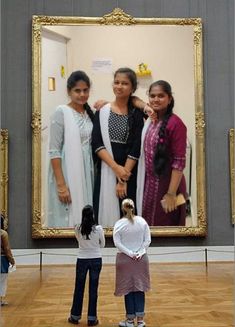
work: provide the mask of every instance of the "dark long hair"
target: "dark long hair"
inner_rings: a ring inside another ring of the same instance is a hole
[[[4,226],[5,228],[4,224],[4,220],[5,218],[3,214],[1,212],[1,229],[5,230],[3,229],[5,229]]]
[[[150,94],[152,88],[156,86],[160,86],[165,93],[171,98],[171,101],[167,107],[167,109],[163,117],[162,123],[158,134],[158,142],[155,150],[153,162],[154,166],[154,171],[157,176],[159,176],[163,174],[165,170],[167,164],[169,160],[168,146],[166,136],[166,129],[168,121],[171,116],[173,112],[174,103],[174,99],[172,95],[171,85],[167,82],[163,80],[159,80],[151,84],[149,88],[149,92]]]
[[[93,229],[96,224],[95,221],[93,208],[91,205],[87,205],[83,208],[82,213],[82,219],[81,224],[79,228],[83,236],[86,236],[86,239],[90,240],[89,236]]]
[[[86,83],[89,89],[91,87],[91,83],[89,78],[85,72],[81,71],[74,71],[69,77],[67,81],[67,90],[69,91],[74,87],[75,87],[77,82],[82,81]],[[87,102],[84,106],[84,108],[89,116],[92,122],[93,122],[94,118],[94,114]]]
[[[132,102],[132,93],[129,97],[127,105],[128,109],[128,129],[129,127],[127,143],[129,145],[128,148],[130,147],[133,141],[133,135],[132,131],[134,127],[134,113],[135,109]],[[127,77],[131,83],[133,91],[131,92],[133,93],[136,91],[138,83],[136,73],[131,69],[127,67],[122,67],[115,71],[114,75],[114,79],[118,73],[126,74]]]

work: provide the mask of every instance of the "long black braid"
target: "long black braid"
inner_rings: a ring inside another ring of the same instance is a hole
[[[127,151],[128,153],[131,147],[133,142],[134,132],[133,134],[134,124],[134,113],[136,109],[134,107],[130,96],[128,100],[128,130],[127,147]]]
[[[94,113],[90,107],[88,103],[87,102],[84,106],[84,108],[92,122],[93,124],[94,118]]]
[[[77,82],[82,81],[86,83],[89,89],[91,87],[91,83],[89,78],[85,72],[81,71],[74,71],[69,77],[67,81],[67,88],[69,92],[73,87],[75,87]],[[84,106],[84,110],[85,110],[93,123],[94,120],[94,114],[87,102]]]
[[[158,176],[162,175],[165,171],[166,166],[169,161],[169,156],[167,140],[166,135],[166,129],[169,119],[171,116],[173,112],[174,102],[174,98],[172,97],[172,93],[170,84],[168,82],[161,80],[160,80],[150,85],[149,89],[149,93],[153,87],[156,86],[161,86],[162,90],[166,93],[167,93],[170,98],[171,96],[171,101],[168,106],[167,109],[166,113],[164,114],[160,129],[159,128],[158,138],[158,142],[155,151],[153,161],[154,169],[154,173]]]

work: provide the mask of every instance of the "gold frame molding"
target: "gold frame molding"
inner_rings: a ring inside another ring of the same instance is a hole
[[[234,154],[235,148],[235,129],[233,128],[232,127],[229,131],[229,148],[230,166],[230,183],[231,201],[231,205],[232,219],[232,223],[235,224],[235,152]]]
[[[41,222],[41,169],[40,165],[41,159],[41,71],[41,37],[42,27],[48,25],[126,25],[176,25],[180,26],[188,25],[192,25],[194,30],[194,69],[195,91],[195,107],[196,141],[197,183],[197,215],[198,227],[151,227],[152,236],[166,237],[171,236],[178,236],[182,237],[189,236],[195,236],[200,237],[206,235],[207,228],[206,215],[205,172],[205,124],[203,104],[203,80],[202,57],[202,23],[201,18],[135,18],[129,15],[119,8],[115,8],[112,12],[102,17],[86,17],[40,16],[33,16],[32,27],[32,37],[33,69],[32,76],[33,98],[32,127],[33,131],[32,154],[32,201],[33,205],[32,210],[32,238],[61,238],[74,237],[74,233],[73,229],[65,229],[43,228]],[[107,236],[112,236],[112,229],[106,228],[105,232]]]
[[[4,220],[5,228],[6,230],[8,226],[8,130],[6,129],[1,129],[0,148],[0,211],[5,217],[5,222]]]

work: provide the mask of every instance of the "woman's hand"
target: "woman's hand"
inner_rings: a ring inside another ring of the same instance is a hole
[[[15,265],[15,261],[13,257],[9,259],[10,264],[13,266]]]
[[[177,208],[176,199],[176,195],[172,194],[166,193],[163,198],[161,202],[163,209],[165,212],[166,213],[172,212],[173,211]]]
[[[129,178],[131,174],[126,168],[122,166],[117,164],[113,169],[114,172],[117,178],[120,183],[124,183],[124,182],[128,181]]]
[[[126,181],[125,183],[122,183],[118,182],[116,186],[116,194],[118,198],[122,199],[126,197],[127,195],[127,185]]]
[[[138,255],[138,253],[136,254],[132,257],[133,260],[140,261],[142,257],[141,255]]]
[[[101,100],[97,100],[94,104],[93,107],[97,110],[99,111],[104,105],[108,103],[108,101],[107,100],[99,99]]]
[[[143,256],[143,254],[141,254],[138,252],[136,252],[132,258],[133,260],[140,261]]]
[[[158,118],[157,120],[157,113],[151,108],[149,104],[146,104],[144,108],[144,113],[147,114],[152,121],[157,122]]]
[[[70,192],[67,186],[66,185],[62,187],[57,187],[57,191],[59,199],[62,203],[67,204],[68,204],[72,202]]]

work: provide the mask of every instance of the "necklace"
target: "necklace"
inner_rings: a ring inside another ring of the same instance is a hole
[[[128,113],[128,107],[126,106],[121,107],[121,108],[114,103],[112,103],[111,106],[112,111],[117,114],[122,115],[127,115]]]
[[[84,107],[80,108],[76,108],[70,104],[68,104],[68,106],[78,113],[83,114],[85,113],[85,111]]]

